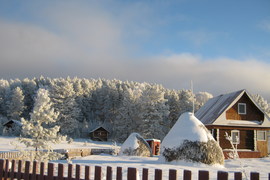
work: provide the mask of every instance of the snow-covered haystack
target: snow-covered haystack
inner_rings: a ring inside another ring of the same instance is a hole
[[[152,151],[149,145],[143,137],[137,133],[132,133],[126,140],[122,145],[119,154],[121,156],[142,156],[147,157],[151,156],[152,158],[153,154]]]
[[[205,126],[191,113],[187,112],[187,113],[182,114],[176,123],[163,140],[161,146],[161,151],[160,156],[158,161],[163,162],[172,162],[176,163],[181,161],[202,163],[212,165],[217,164],[224,165],[224,158],[222,150],[218,144],[214,139]]]

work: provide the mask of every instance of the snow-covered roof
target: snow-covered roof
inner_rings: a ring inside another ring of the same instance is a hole
[[[228,125],[233,126],[231,125],[246,126],[253,126],[270,127],[270,120],[268,116],[253,99],[249,93],[244,89],[238,91],[227,94],[223,94],[219,96],[209,99],[195,114],[196,117],[205,125],[209,125],[213,124],[220,125]],[[251,121],[235,120],[231,121],[226,119],[226,117],[225,112],[229,109],[242,97],[245,92],[249,98],[259,110],[263,113],[265,117],[262,123],[257,120]]]
[[[11,122],[18,124],[19,126],[23,126],[22,125],[21,121],[15,120],[10,120],[6,123],[2,125],[4,126],[10,123]]]
[[[101,126],[98,126],[98,127],[90,131],[91,134],[93,132],[100,128],[102,128],[106,130],[106,131],[110,133],[110,131],[108,131],[105,127]]]

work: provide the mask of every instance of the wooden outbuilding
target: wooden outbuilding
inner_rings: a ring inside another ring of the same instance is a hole
[[[153,155],[159,155],[160,153],[160,140],[156,139],[146,139],[146,140],[153,152]]]
[[[235,92],[218,96],[208,100],[195,114],[195,115],[206,127],[212,134],[223,150],[225,158],[228,158],[228,154],[232,148],[230,142],[226,139],[225,135],[226,131],[228,135],[232,137],[233,146],[237,147],[239,156],[242,158],[255,158],[264,157],[268,156],[269,150],[270,150],[268,145],[270,141],[270,139],[268,136],[270,128],[270,119],[268,116],[253,99],[249,93],[245,90],[241,90]]]
[[[3,126],[8,128],[12,128],[14,124],[17,124],[18,126],[22,126],[21,121],[15,120],[10,120],[4,124],[3,125]]]
[[[108,134],[110,133],[107,129],[102,126],[100,126],[94,129],[95,130],[90,131],[90,136],[92,140],[103,141],[107,141],[108,139]]]

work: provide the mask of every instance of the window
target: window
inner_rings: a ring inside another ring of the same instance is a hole
[[[235,144],[239,144],[240,142],[240,134],[239,130],[233,130],[231,131],[232,143]]]
[[[238,103],[238,114],[246,114],[246,104],[244,103]]]
[[[266,131],[258,130],[257,133],[257,141],[266,141]]]

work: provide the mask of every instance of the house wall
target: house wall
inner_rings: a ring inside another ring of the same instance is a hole
[[[268,145],[267,141],[257,141],[257,147],[258,151],[262,152],[261,153],[261,157],[267,157],[268,155]]]
[[[238,100],[238,102],[233,105],[230,109],[226,111],[226,118],[229,120],[244,120],[259,121],[264,119],[264,115],[254,104],[249,98],[246,93]],[[246,103],[246,114],[238,114],[238,103]]]

